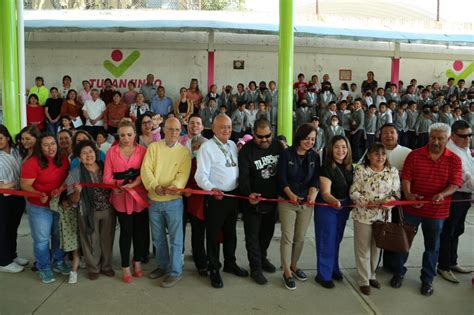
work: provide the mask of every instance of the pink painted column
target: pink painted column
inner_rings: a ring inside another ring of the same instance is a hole
[[[215,51],[208,51],[208,90],[213,83],[214,85],[214,76],[215,70],[214,61],[214,57]]]
[[[397,87],[398,87],[400,75],[400,58],[392,58],[391,65],[391,81],[392,83],[397,85]]]

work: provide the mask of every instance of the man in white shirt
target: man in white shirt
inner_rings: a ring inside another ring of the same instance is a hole
[[[104,123],[103,122],[103,117],[106,107],[105,103],[99,98],[100,92],[96,89],[91,89],[91,95],[92,99],[86,101],[82,109],[84,117],[86,118],[85,128],[93,137],[95,139],[98,133],[103,127]]]
[[[405,160],[409,154],[412,150],[406,147],[402,146],[398,144],[398,132],[395,125],[392,123],[386,123],[381,127],[380,131],[380,135],[381,141],[385,147],[387,159],[391,166],[395,167],[399,172],[401,174]],[[383,250],[383,264],[384,268],[388,271],[392,271],[394,259],[394,253],[389,251]],[[395,207],[392,211],[392,222],[399,222],[399,216],[398,211]]]
[[[446,280],[455,283],[460,283],[452,272],[463,273],[470,273],[471,271],[461,266],[457,261],[458,256],[457,251],[459,238],[464,232],[464,224],[468,210],[471,206],[470,202],[474,188],[474,159],[471,154],[469,147],[470,141],[472,138],[472,127],[465,121],[461,120],[453,123],[451,135],[447,148],[459,157],[462,162],[462,186],[453,194],[450,209],[450,215],[444,223],[443,229],[440,238],[440,245],[438,261],[438,273]]]
[[[219,271],[219,235],[223,230],[224,245],[223,243],[224,265],[223,271],[242,277],[248,276],[248,272],[236,264],[235,250],[237,245],[236,228],[238,209],[238,201],[234,198],[224,197],[223,193],[236,194],[237,190],[239,173],[237,148],[234,142],[230,140],[232,129],[231,119],[226,114],[218,114],[213,122],[212,129],[214,137],[202,144],[197,157],[197,169],[195,175],[195,179],[199,187],[205,190],[211,191],[215,194],[207,198],[208,205],[205,209],[206,233],[207,252],[211,284],[215,288],[223,288],[223,283]]]
[[[393,166],[401,173],[405,160],[408,155],[412,150],[406,147],[402,146],[398,144],[398,133],[396,127],[393,123],[385,123],[380,129],[381,136],[381,141],[385,146],[388,162]]]

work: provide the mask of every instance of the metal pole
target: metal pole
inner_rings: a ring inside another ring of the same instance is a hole
[[[7,127],[12,135],[17,134],[20,130],[21,126],[20,119],[20,112],[18,78],[18,48],[17,39],[16,16],[16,0],[4,0],[0,2],[0,28],[2,32],[2,43],[1,47],[2,51],[3,83],[3,113],[4,123]]]
[[[18,48],[18,60],[19,92],[20,116],[21,127],[25,127],[27,123],[26,116],[26,77],[25,66],[26,68],[25,59],[25,51],[24,16],[23,17],[24,10],[24,6],[23,1],[17,1],[17,16]]]
[[[280,18],[279,25],[279,51],[278,74],[279,79],[278,108],[278,120],[277,124],[278,134],[282,134],[286,136],[289,146],[292,142],[293,108],[293,69],[294,47],[294,32],[293,28],[294,18],[294,5],[293,0],[280,0],[279,9],[279,14]]]
[[[437,16],[436,21],[439,22],[440,20],[440,0],[437,0]]]

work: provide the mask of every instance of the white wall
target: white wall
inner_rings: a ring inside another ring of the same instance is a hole
[[[73,79],[73,86],[80,89],[82,79],[103,79],[109,77],[114,78],[102,65],[104,60],[110,59],[112,48],[92,48],[82,49],[79,42],[77,47],[65,47],[43,48],[31,47],[27,49],[26,55],[27,87],[34,85],[34,77],[39,75],[44,77],[47,87],[55,86],[60,87],[63,74],[70,74]],[[180,86],[188,86],[190,78],[198,78],[202,87],[207,86],[207,51],[187,48],[175,49],[164,49],[138,48],[142,56],[118,79],[144,79],[147,73],[154,73],[156,79],[161,79],[162,83],[166,88],[168,96],[177,97]],[[295,80],[298,72],[303,72],[309,80],[311,74],[317,74],[321,78],[324,73],[328,73],[337,91],[340,85],[338,78],[339,69],[352,69],[352,81],[360,85],[365,78],[367,71],[371,70],[375,72],[375,77],[381,86],[390,79],[390,70],[391,62],[389,57],[369,57],[342,55],[296,53],[294,70]],[[215,52],[215,82],[219,87],[228,83],[234,86],[240,82],[247,84],[250,80],[261,81],[278,80],[278,56],[277,52],[255,51],[230,51],[221,49]],[[447,79],[445,74],[446,70],[452,67],[453,60],[426,60],[401,58],[401,79],[407,84],[411,78],[417,78],[419,84],[430,84],[435,81],[445,83]],[[245,70],[233,70],[233,60],[245,60]],[[134,49],[122,49],[125,57],[129,55]],[[470,86],[470,80],[474,79],[473,73],[466,80]],[[465,67],[472,61],[465,60]],[[120,48],[119,42],[116,48]]]

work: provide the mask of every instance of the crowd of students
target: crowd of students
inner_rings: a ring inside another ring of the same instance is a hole
[[[79,94],[71,88],[71,78],[65,75],[63,89],[51,88],[50,98],[40,76],[30,91],[28,109],[28,125],[14,138],[4,126],[0,127],[1,188],[22,190],[42,195],[25,199],[33,241],[35,266],[43,283],[55,282],[54,272],[69,275],[69,283],[77,283],[80,255],[84,256],[88,278],[94,280],[103,275],[113,277],[112,252],[116,219],[120,226],[119,242],[123,282],[128,283],[144,275],[140,263],[148,261],[151,232],[157,268],[148,275],[153,279],[162,278],[162,287],[172,287],[181,279],[185,224],[190,221],[193,259],[200,276],[209,276],[213,288],[223,287],[219,249],[222,242],[224,258],[223,271],[242,277],[249,276],[248,271],[238,265],[236,255],[236,223],[239,210],[243,213],[246,246],[252,279],[260,285],[268,282],[263,272],[274,273],[277,269],[266,256],[278,217],[281,224],[281,263],[285,288],[295,290],[296,280],[307,281],[307,274],[297,265],[312,216],[315,224],[317,280],[324,288],[333,288],[343,276],[338,264],[339,248],[349,214],[354,221],[354,243],[359,286],[362,293],[370,295],[370,288],[381,288],[375,274],[379,252],[372,238],[372,223],[391,213],[385,202],[402,198],[409,200],[433,200],[430,204],[403,206],[403,212],[408,223],[422,228],[425,246],[421,276],[423,295],[433,294],[432,280],[437,270],[447,281],[458,282],[453,272],[470,272],[457,263],[457,241],[462,232],[473,189],[474,161],[469,148],[472,135],[473,104],[456,103],[454,94],[464,97],[462,87],[448,88],[449,107],[466,111],[463,118],[445,122],[429,114],[430,123],[414,122],[427,128],[425,138],[410,150],[410,126],[405,104],[417,109],[426,99],[426,88],[418,97],[412,84],[398,101],[396,87],[390,85],[391,99],[370,98],[370,91],[379,91],[370,71],[362,86],[363,99],[353,90],[335,97],[327,75],[319,88],[317,75],[307,84],[301,74],[295,84],[295,131],[292,146],[287,147],[284,137],[276,137],[277,93],[275,82],[255,84],[251,81],[247,91],[241,83],[236,94],[226,85],[219,95],[214,84],[205,97],[193,78],[189,89],[182,88],[176,103],[166,97],[164,87],[154,86],[154,76],[148,75],[146,84],[137,93],[132,82],[123,97],[108,81],[102,91],[92,89],[86,80]],[[25,205],[24,197],[0,195],[2,211],[0,271],[19,272],[29,262],[16,255],[16,233]],[[396,289],[402,285],[407,254],[385,252],[383,266],[394,274],[390,285]],[[44,109],[45,119],[32,118],[31,108]],[[199,189],[211,192],[209,196],[197,195],[183,188]],[[72,252],[72,264],[64,263],[65,252]],[[232,194],[248,196],[250,200],[239,202]],[[277,203],[258,199],[261,197],[288,201]],[[114,187],[88,185],[104,183]],[[61,94],[67,101],[58,101]],[[474,93],[468,92],[471,101]]]

